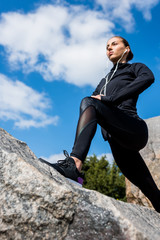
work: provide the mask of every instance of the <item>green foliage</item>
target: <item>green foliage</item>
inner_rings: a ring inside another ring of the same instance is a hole
[[[106,195],[114,198],[119,200],[126,201],[125,192],[125,178],[122,174],[116,163],[115,164],[115,160],[111,166],[104,155],[101,159],[97,159],[96,155],[92,155],[94,156],[87,157],[83,165],[82,171],[85,173],[85,177],[83,185],[84,188],[95,190]]]

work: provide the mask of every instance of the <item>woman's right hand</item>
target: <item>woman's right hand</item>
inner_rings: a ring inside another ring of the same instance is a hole
[[[101,95],[92,95],[91,97],[96,99],[101,100]]]

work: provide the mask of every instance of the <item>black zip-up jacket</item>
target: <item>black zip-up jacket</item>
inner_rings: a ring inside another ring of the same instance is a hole
[[[101,101],[107,104],[107,105],[110,104],[115,106],[129,114],[136,115],[137,115],[136,103],[137,103],[138,98],[139,94],[149,87],[154,81],[154,76],[151,70],[145,65],[141,63],[135,63],[131,64],[127,63],[120,63],[117,70],[114,75],[113,77],[108,83],[106,87],[106,96],[101,96]],[[100,82],[97,87],[93,93],[93,95],[97,95],[101,93],[100,92],[105,83],[105,78],[103,78]],[[113,72],[116,66],[114,65],[109,74],[109,79]]]

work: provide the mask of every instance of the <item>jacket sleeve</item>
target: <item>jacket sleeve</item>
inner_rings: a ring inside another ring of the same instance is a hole
[[[108,103],[119,104],[123,101],[132,97],[138,95],[150,86],[154,81],[154,76],[151,70],[145,65],[141,63],[138,63],[134,64],[133,72],[134,72],[136,78],[129,84],[125,86],[125,87],[114,94],[109,96],[102,96],[101,99],[103,102]]]
[[[94,96],[99,95],[101,90],[101,89],[105,83],[105,78],[102,78],[102,79],[98,85],[95,90],[92,94]]]

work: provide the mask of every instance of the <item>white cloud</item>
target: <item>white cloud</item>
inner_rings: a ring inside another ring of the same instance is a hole
[[[79,86],[86,84],[96,85],[98,79],[99,79],[103,76],[106,69],[106,64],[105,47],[107,39],[111,36],[114,25],[112,22],[107,20],[102,13],[91,10],[87,10],[80,6],[76,7],[71,6],[67,7],[61,6],[48,5],[39,7],[36,11],[26,14],[15,12],[6,13],[1,15],[0,28],[0,44],[4,46],[7,51],[7,55],[10,63],[13,69],[17,68],[21,68],[26,72],[37,71],[41,73],[46,80],[51,80],[58,79],[62,77],[68,82],[73,83]]]
[[[47,161],[51,163],[55,163],[59,160],[61,160],[65,159],[65,157],[63,153],[58,153],[60,154],[55,154],[51,155],[47,158],[48,157],[44,157],[42,156],[41,158],[46,160]]]
[[[103,153],[97,156],[97,157],[100,161],[101,158],[105,156],[107,161],[111,164],[112,164],[114,159],[112,154],[110,153]]]
[[[65,6],[61,5],[43,5],[31,12],[27,13],[14,12],[2,13],[0,20],[0,44],[4,46],[6,51],[9,62],[13,69],[22,69],[26,73],[37,71],[42,75],[44,79],[50,81],[62,79],[79,86],[87,84],[94,86],[97,84],[97,80],[100,80],[112,65],[107,65],[107,59],[105,55],[106,40],[113,35],[114,27],[114,22],[122,23],[122,27],[129,31],[133,29],[135,21],[131,11],[134,7],[142,12],[146,20],[151,19],[151,10],[160,0],[148,0],[144,1],[138,0],[95,0],[95,3],[102,6],[104,11],[90,10],[82,6],[69,5]]]
[[[46,114],[45,112],[50,106],[49,100],[43,93],[39,93],[34,90],[30,87],[19,81],[13,81],[5,76],[1,74],[0,75],[0,119],[5,121],[9,120],[13,120],[15,126],[20,128],[39,127],[43,127],[50,124],[56,125],[58,121],[58,116],[53,117]]]
[[[144,1],[138,0],[132,0],[134,6],[135,3],[136,8],[140,11],[142,11],[143,15],[146,20],[151,20],[152,16],[151,15],[151,9],[155,6],[160,2],[159,0],[148,0]]]
[[[142,12],[143,16],[145,19],[146,20],[151,20],[151,9],[159,3],[159,0],[148,0],[144,1],[140,0],[111,0],[113,1],[107,0],[95,0],[98,5],[101,5],[104,11],[112,21],[117,21],[129,32],[133,30],[135,22],[135,20],[131,10],[134,8]]]

